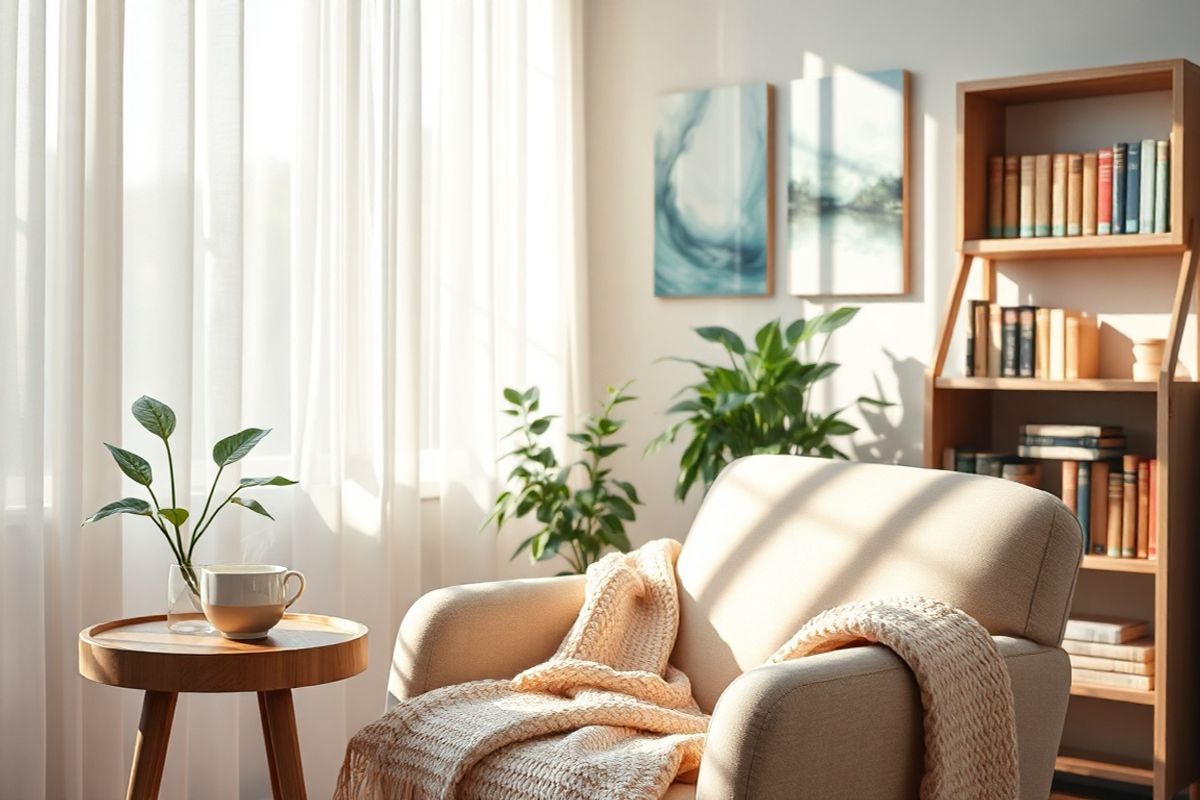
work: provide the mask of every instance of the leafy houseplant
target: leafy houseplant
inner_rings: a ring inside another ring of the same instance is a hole
[[[691,432],[691,439],[681,456],[674,496],[682,501],[698,479],[708,488],[726,463],[753,453],[815,455],[830,458],[848,458],[830,439],[855,432],[857,427],[839,417],[850,405],[823,415],[812,408],[811,389],[838,369],[838,364],[821,360],[831,334],[853,318],[859,309],[845,306],[810,320],[797,320],[783,329],[779,320],[770,321],[756,332],[752,349],[735,332],[720,326],[696,328],[699,337],[722,346],[729,361],[728,366],[681,358],[669,359],[692,364],[700,370],[701,380],[684,388],[679,394],[687,395],[666,412],[686,414],[648,445],[647,454],[675,441],[684,428]],[[820,338],[822,343],[815,361],[806,362],[796,355],[799,345]],[[885,408],[889,403],[861,396],[852,405],[868,404]]]
[[[636,519],[633,505],[640,504],[634,485],[613,478],[604,460],[625,445],[611,441],[624,422],[611,416],[616,406],[634,399],[619,389],[611,388],[599,414],[586,416],[582,432],[568,433],[570,439],[582,445],[586,458],[562,466],[551,447],[541,445],[540,438],[549,428],[554,415],[539,416],[539,389],[535,386],[523,392],[508,387],[503,396],[510,406],[502,412],[519,420],[517,426],[504,437],[518,439],[517,446],[503,457],[518,461],[507,478],[512,488],[501,493],[483,527],[495,524],[498,533],[508,521],[533,514],[541,528],[522,541],[511,559],[528,549],[532,563],[560,556],[568,562],[570,570],[559,574],[583,573],[610,546],[624,553],[631,548],[623,523]],[[582,488],[572,489],[568,479],[582,467]]]
[[[148,431],[161,439],[165,447],[170,477],[170,507],[162,507],[152,487],[153,475],[149,462],[133,452],[105,443],[121,471],[134,482],[146,488],[150,501],[134,497],[128,497],[108,504],[86,519],[83,524],[92,523],[116,514],[133,514],[147,517],[158,529],[168,544],[190,590],[198,597],[199,587],[192,561],[195,548],[216,517],[227,504],[237,505],[272,519],[271,515],[257,500],[240,497],[239,492],[251,487],[292,485],[297,482],[281,476],[242,478],[219,505],[209,514],[215,492],[223,470],[245,457],[271,430],[250,428],[220,440],[214,445],[212,454],[217,470],[202,513],[192,524],[190,532],[185,533],[184,529],[190,516],[189,511],[179,505],[176,492],[173,460],[169,439],[176,426],[175,413],[166,404],[147,396],[142,396],[132,404],[132,415]]]

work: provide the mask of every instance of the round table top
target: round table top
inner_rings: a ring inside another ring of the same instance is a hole
[[[197,635],[176,633],[167,629],[165,615],[147,616],[106,622],[84,629],[79,636],[79,668],[81,675],[96,682],[121,687],[170,692],[223,692],[280,690],[327,683],[345,679],[366,670],[368,629],[360,623],[324,615],[287,613],[265,639],[250,641],[227,640],[218,633]]]

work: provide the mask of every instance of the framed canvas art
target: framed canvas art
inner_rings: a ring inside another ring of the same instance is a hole
[[[772,87],[762,83],[669,94],[658,98],[655,142],[654,281],[656,297],[768,295],[773,286],[772,114]]]
[[[909,292],[909,74],[901,69],[866,73],[838,73],[828,77],[797,79],[790,84],[789,164],[787,189],[788,261],[790,294],[806,296],[867,295],[901,295]]]

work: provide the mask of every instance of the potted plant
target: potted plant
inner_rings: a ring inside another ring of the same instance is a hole
[[[272,519],[270,513],[256,500],[241,496],[241,492],[252,487],[293,485],[296,481],[280,476],[241,478],[224,499],[210,512],[217,487],[224,469],[241,460],[269,433],[270,429],[249,428],[218,441],[211,452],[217,469],[201,514],[188,526],[190,512],[179,504],[176,491],[173,459],[169,439],[176,427],[176,418],[172,409],[163,402],[143,395],[132,406],[132,415],[148,431],[161,439],[165,447],[170,481],[170,506],[163,507],[153,488],[153,473],[150,463],[139,455],[111,444],[105,444],[121,471],[129,478],[146,489],[149,499],[129,497],[109,503],[81,523],[92,523],[116,514],[131,514],[147,517],[160,532],[170,548],[175,562],[170,568],[168,580],[168,624],[172,629],[182,631],[207,629],[199,604],[199,581],[192,561],[195,548],[218,514],[228,505],[236,505]]]
[[[540,407],[539,391],[536,386],[522,392],[512,388],[504,389],[505,414],[517,418],[517,426],[504,437],[516,439],[516,446],[502,458],[517,461],[506,480],[512,488],[501,492],[483,526],[495,525],[497,533],[511,520],[533,515],[540,527],[520,543],[510,560],[528,549],[532,563],[561,556],[571,568],[558,574],[584,573],[589,565],[597,561],[609,546],[626,553],[631,546],[623,525],[637,518],[633,506],[641,503],[633,484],[613,478],[606,460],[625,445],[611,441],[624,422],[612,416],[617,405],[636,399],[625,394],[625,387],[610,389],[599,414],[586,416],[582,431],[569,433],[568,437],[581,445],[586,457],[563,466],[551,447],[541,445],[541,437],[550,428],[554,415],[537,415]],[[571,478],[578,473],[581,480],[577,488],[572,488]]]
[[[823,414],[812,407],[812,389],[838,369],[838,364],[821,360],[831,334],[852,320],[859,308],[843,307],[809,320],[796,320],[784,329],[778,319],[767,323],[756,332],[752,348],[730,329],[714,326],[694,329],[702,339],[722,346],[729,364],[715,364],[687,358],[669,358],[694,365],[701,373],[700,381],[686,386],[679,394],[686,395],[666,412],[685,415],[647,445],[647,454],[675,441],[684,430],[691,436],[682,454],[674,494],[681,502],[698,479],[707,490],[723,467],[735,459],[752,454],[795,454],[847,459],[847,455],[834,444],[834,439],[854,433],[858,428],[840,417],[849,407],[867,404],[883,408],[892,404],[868,397],[859,397],[853,404]],[[809,363],[796,354],[800,345],[819,339],[821,344],[815,360]]]

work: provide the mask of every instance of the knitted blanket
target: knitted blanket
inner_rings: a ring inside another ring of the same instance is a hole
[[[571,630],[551,659],[508,680],[485,680],[440,688],[405,701],[351,738],[339,778],[334,800],[419,800],[456,797],[485,800],[649,800],[660,797],[672,782],[693,776],[700,763],[709,720],[692,698],[687,677],[669,664],[680,614],[673,566],[681,545],[673,540],[657,540],[629,554],[610,554],[588,569],[584,604]],[[1017,750],[1009,674],[989,634],[972,617],[933,600],[904,598],[848,604],[817,615],[767,661],[771,664],[866,641],[887,645],[908,663],[920,687],[925,726],[925,773],[921,787],[922,800],[1012,800],[1018,796]]]

